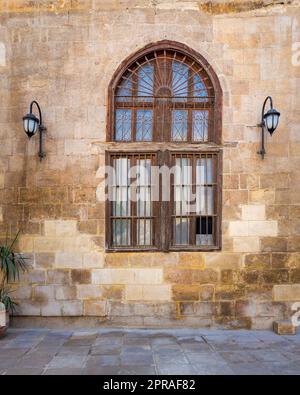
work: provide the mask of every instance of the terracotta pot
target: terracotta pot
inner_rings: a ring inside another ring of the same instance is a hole
[[[7,329],[7,327],[5,326],[1,327],[0,328],[0,340],[1,338],[1,337],[5,336]]]
[[[5,308],[3,304],[1,304],[0,307],[0,327],[3,327],[7,325],[6,322],[7,321]]]

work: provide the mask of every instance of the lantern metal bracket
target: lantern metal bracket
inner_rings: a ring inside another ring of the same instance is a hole
[[[43,135],[47,130],[47,129],[43,124],[42,114],[41,109],[37,101],[35,101],[35,100],[31,102],[30,107],[30,112],[32,115],[33,107],[35,104],[37,108],[39,113],[39,122],[38,126],[39,136],[39,151],[38,155],[40,159],[41,162],[42,160],[42,159],[46,157],[46,154],[43,149]]]
[[[265,146],[265,131],[266,123],[264,119],[265,112],[265,108],[268,101],[270,101],[270,106],[272,110],[273,108],[273,101],[271,96],[268,96],[265,100],[262,109],[262,114],[261,123],[256,126],[261,127],[261,149],[257,152],[260,156],[261,154],[262,159],[264,159],[266,153]]]

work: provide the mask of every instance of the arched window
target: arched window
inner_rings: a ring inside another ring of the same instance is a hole
[[[220,218],[221,174],[220,170],[221,156],[219,145],[221,140],[221,121],[222,99],[221,89],[216,75],[206,61],[200,55],[181,44],[164,41],[157,44],[147,46],[132,57],[128,58],[117,70],[109,88],[108,132],[107,137],[108,141],[114,142],[114,146],[107,154],[107,160],[114,170],[113,178],[109,182],[111,193],[107,205],[107,249],[122,250],[211,250],[220,248]],[[165,168],[169,169],[169,181],[162,179],[162,174],[154,180],[154,169],[160,173]],[[161,195],[168,182],[170,191],[168,199]],[[159,187],[159,190],[154,200],[154,189]]]

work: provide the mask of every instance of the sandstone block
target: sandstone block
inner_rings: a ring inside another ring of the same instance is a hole
[[[48,270],[47,273],[47,283],[50,284],[60,284],[65,285],[70,283],[70,274],[69,270],[63,270],[58,269],[56,270]]]
[[[201,285],[199,288],[199,300],[202,301],[212,301],[214,300],[215,292],[215,286],[213,285]]]
[[[259,237],[252,237],[249,236],[245,237],[234,237],[233,242],[233,251],[236,252],[259,252],[260,250],[260,241]]]
[[[35,256],[35,265],[37,268],[41,268],[46,269],[50,268],[54,265],[55,255],[54,253],[36,253]]]
[[[40,316],[41,314],[41,306],[39,301],[26,301],[21,300],[19,303],[18,315],[25,316]]]
[[[55,267],[60,268],[81,268],[82,266],[82,254],[79,252],[73,252],[75,253],[69,252],[57,252],[55,258]]]
[[[238,300],[236,303],[235,310],[236,316],[247,317],[255,317],[256,313],[256,303],[252,301],[245,300]]]
[[[219,252],[215,253],[206,253],[205,256],[205,267],[208,268],[214,269],[218,268],[223,269],[234,269],[232,270],[238,269],[241,265],[241,258],[240,254],[234,253],[226,253]]]
[[[273,290],[273,300],[276,301],[300,301],[300,284],[283,284],[281,285],[274,285]]]
[[[45,284],[46,282],[46,271],[42,270],[31,270],[28,275],[29,283],[32,284]]]
[[[31,252],[35,251],[34,250],[34,239],[31,237],[26,237],[22,236],[22,238],[21,236],[18,242],[19,248],[19,249],[22,253]]]
[[[279,237],[263,237],[265,238],[261,238],[261,248],[262,252],[282,252],[287,251],[287,238]]]
[[[242,205],[242,220],[248,221],[259,220],[265,220],[266,213],[265,212],[265,205]]]
[[[84,253],[83,258],[83,267],[88,269],[89,268],[102,268],[104,265],[104,254],[100,252],[94,251],[92,252]]]
[[[91,281],[91,272],[90,270],[76,269],[72,269],[71,272],[71,280],[73,284],[89,284]]]
[[[161,284],[163,279],[163,274],[162,269],[132,269],[130,268],[126,269],[101,269],[92,271],[92,284],[138,284],[144,285],[149,284]]]
[[[107,315],[107,308],[106,301],[84,301],[84,315],[87,316],[98,316],[103,317]]]
[[[62,313],[63,316],[82,316],[83,314],[83,305],[82,301],[78,301],[77,300],[73,301],[69,301],[63,302]]]
[[[75,251],[79,253],[81,252],[83,254],[89,252],[94,248],[94,244],[90,236],[80,234],[80,236],[66,237],[62,238],[63,244],[63,251],[70,252],[75,252]]]
[[[56,236],[56,221],[44,221],[44,232],[45,236]]]
[[[199,300],[199,286],[195,285],[186,286],[184,285],[174,285],[172,288],[173,300],[178,301],[192,301]]]
[[[277,221],[249,221],[249,236],[265,236],[274,237],[278,235],[278,225]]]
[[[134,270],[132,269],[123,269],[119,268],[121,269],[100,269],[92,270],[92,284],[133,284],[134,282]]]
[[[295,326],[291,323],[292,322],[287,320],[283,320],[281,321],[275,321],[273,324],[273,329],[276,334],[281,335],[294,335],[296,334],[296,330]]]
[[[161,269],[134,269],[134,283],[137,284],[161,284],[163,281],[163,270]]]
[[[102,297],[102,289],[100,286],[91,284],[79,284],[81,285],[77,285],[77,297],[80,299],[98,299]]]
[[[59,286],[55,288],[55,296],[56,300],[75,300],[77,295],[77,290],[75,286]]]
[[[61,236],[73,236],[77,234],[77,221],[71,220],[63,220],[65,221],[59,220],[61,221],[57,221],[56,226],[56,236],[60,237]]]
[[[143,286],[141,285],[129,285],[125,286],[125,300],[143,300]]]
[[[97,235],[98,229],[98,221],[96,220],[88,220],[86,221],[80,221],[79,224],[78,228],[80,232]]]
[[[263,254],[249,254],[245,256],[245,263],[246,269],[255,270],[270,269],[271,267],[271,255],[267,253]]]
[[[202,253],[192,252],[182,252],[178,254],[179,256],[179,265],[183,267],[199,267],[204,268],[204,256]]]
[[[64,240],[59,238],[57,238],[51,237],[53,238],[45,237],[38,237],[34,239],[34,250],[36,253],[43,252],[51,252],[62,251],[64,247]]]
[[[49,301],[50,305],[55,298],[55,293],[54,286],[50,285],[45,285],[41,286],[36,286],[34,289],[34,299],[42,304],[44,304],[48,302]]]
[[[234,237],[248,236],[249,234],[249,225],[248,221],[231,221],[229,224],[229,236]]]
[[[171,299],[171,285],[165,284],[167,285],[143,285],[142,286],[136,285],[127,285],[125,288],[125,300],[134,300],[157,301],[167,301]]]
[[[41,315],[45,317],[57,316],[58,317],[62,315],[62,303],[57,301],[53,301],[53,300],[48,303],[49,304],[43,305],[41,307]]]
[[[21,300],[29,300],[31,299],[32,291],[32,287],[30,286],[19,286],[14,292],[13,294],[14,298]]]

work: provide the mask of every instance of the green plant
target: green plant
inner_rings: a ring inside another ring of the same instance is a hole
[[[6,311],[13,313],[16,311],[16,306],[17,308],[18,303],[14,302],[11,296],[9,295],[14,291],[7,288],[0,288],[0,302],[4,304]]]
[[[8,244],[8,238],[6,238],[5,245],[0,246],[0,301],[6,306],[6,310],[13,313],[16,309],[17,303],[13,301],[12,297],[10,295],[13,291],[6,286],[10,282],[14,282],[19,279],[20,273],[26,271],[26,258],[20,254],[14,252],[14,247],[20,234],[20,230],[15,237],[12,243]]]

